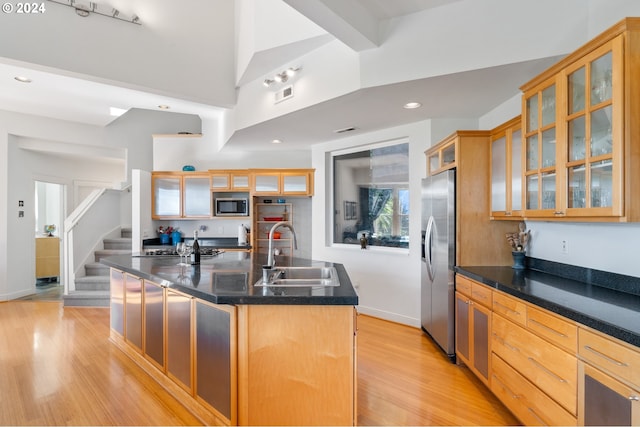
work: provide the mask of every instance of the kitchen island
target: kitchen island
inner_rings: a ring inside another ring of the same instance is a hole
[[[179,257],[146,257],[116,256],[101,260],[111,267],[111,340],[205,423],[223,425],[354,425],[356,420],[355,336],[357,295],[343,266],[338,264],[286,257],[278,258],[278,266],[303,267],[316,266],[336,268],[340,286],[254,286],[262,277],[262,266],[267,261],[263,255],[234,252],[226,252],[216,256],[203,257],[200,266],[178,266]]]

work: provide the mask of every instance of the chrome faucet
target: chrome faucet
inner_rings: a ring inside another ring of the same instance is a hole
[[[283,227],[288,228],[292,232],[294,241],[294,248],[297,249],[297,240],[296,233],[293,226],[290,222],[280,221],[273,225],[269,233],[268,254],[268,258],[267,267],[272,269],[275,265],[275,262],[273,248],[274,233],[278,227]]]

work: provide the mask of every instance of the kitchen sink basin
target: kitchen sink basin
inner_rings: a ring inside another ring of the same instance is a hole
[[[273,270],[269,272],[269,280],[265,282],[262,280],[256,282],[255,286],[301,287],[322,286],[340,286],[337,272],[335,267],[322,266],[280,267],[276,266]]]

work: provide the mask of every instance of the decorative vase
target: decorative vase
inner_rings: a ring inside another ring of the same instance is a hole
[[[161,245],[167,245],[169,244],[169,240],[170,238],[169,234],[165,234],[163,233],[159,235]]]
[[[522,270],[526,268],[525,263],[525,252],[523,251],[512,251],[512,254],[514,262],[512,268],[518,270]]]
[[[171,233],[171,237],[172,245],[174,245],[174,246],[178,243],[182,241],[182,237],[180,232],[179,231],[175,231]]]

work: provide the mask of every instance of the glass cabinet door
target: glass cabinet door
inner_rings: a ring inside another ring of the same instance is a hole
[[[254,192],[257,193],[278,194],[280,190],[280,173],[265,174],[255,174],[254,179]]]
[[[211,217],[211,188],[209,176],[203,177],[190,177],[184,176],[184,217]]]
[[[306,194],[308,191],[308,174],[283,174],[282,179],[282,193],[285,194]]]
[[[161,217],[179,217],[181,214],[181,178],[177,176],[173,177],[153,177],[153,215]]]
[[[570,214],[581,216],[615,215],[623,210],[619,203],[621,190],[615,179],[621,168],[621,159],[615,160],[621,156],[621,130],[616,128],[621,116],[621,99],[617,100],[614,83],[622,81],[622,66],[615,67],[616,62],[621,65],[621,60],[616,60],[617,55],[621,55],[622,45],[621,40],[615,39],[591,54],[584,60],[567,71],[568,106],[567,117],[568,142],[566,149],[567,161],[566,165],[567,183],[567,208],[572,210]]]
[[[558,196],[556,186],[557,143],[556,145],[556,86],[555,81],[543,88],[532,93],[526,94],[525,109],[525,179],[525,210],[530,211],[541,210],[549,212],[540,214],[543,216],[558,214],[557,205]]]
[[[521,119],[519,116],[507,122],[492,130],[491,153],[491,216],[495,219],[505,219],[521,216],[522,204],[522,144]]]

